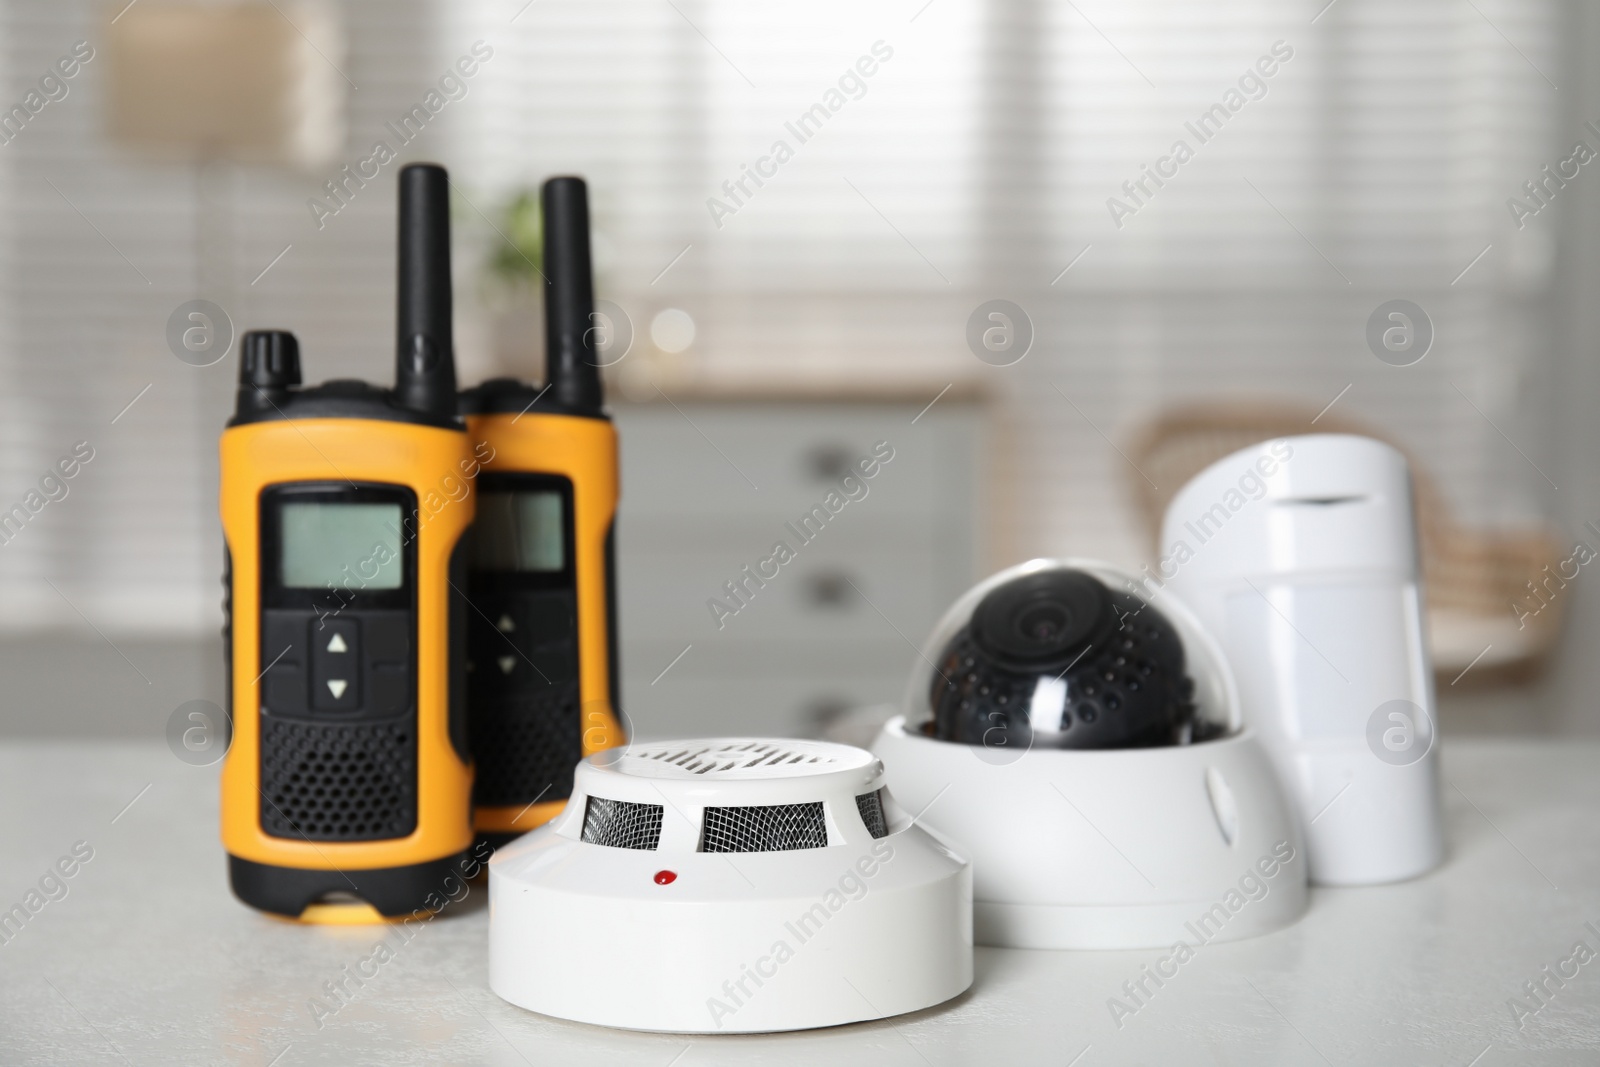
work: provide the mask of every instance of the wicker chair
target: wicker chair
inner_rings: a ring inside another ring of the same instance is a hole
[[[1432,479],[1401,444],[1355,421],[1324,415],[1292,401],[1231,404],[1207,403],[1168,410],[1137,432],[1128,450],[1131,461],[1157,485],[1131,472],[1129,480],[1153,548],[1167,504],[1186,482],[1217,459],[1262,440],[1311,432],[1356,433],[1387,442],[1406,454],[1413,475],[1423,564],[1427,586],[1430,644],[1438,683],[1484,686],[1527,680],[1538,672],[1561,632],[1565,599],[1558,596],[1543,609],[1518,621],[1515,604],[1536,605],[1526,585],[1565,556],[1564,546],[1543,528],[1511,531],[1469,529],[1456,523]]]

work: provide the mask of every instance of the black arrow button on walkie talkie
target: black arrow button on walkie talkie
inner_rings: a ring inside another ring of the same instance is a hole
[[[346,618],[328,621],[324,630],[313,638],[312,701],[317,710],[340,711],[353,710],[361,706],[360,679],[362,667],[360,640],[360,622],[356,619]]]

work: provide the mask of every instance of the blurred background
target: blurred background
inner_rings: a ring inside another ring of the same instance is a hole
[[[392,377],[395,174],[409,160],[447,164],[454,184],[457,345],[461,380],[541,373],[536,186],[554,172],[590,180],[610,398],[622,437],[623,493],[618,530],[624,708],[643,735],[727,731],[860,736],[872,705],[898,699],[919,645],[949,601],[983,573],[1037,555],[1096,556],[1135,568],[1155,559],[1155,517],[1188,475],[1231,449],[1275,434],[1356,429],[1403,447],[1419,477],[1443,728],[1448,732],[1595,733],[1600,591],[1576,546],[1600,550],[1599,301],[1600,78],[1582,58],[1600,44],[1600,12],[1577,0],[1074,0],[1070,2],[621,0],[259,0],[0,3],[0,733],[156,737],[180,703],[223,697],[216,439],[231,409],[239,332],[272,326],[297,332],[308,379]],[[880,441],[894,457],[792,563],[730,616],[726,589]],[[1415,305],[1386,346],[1368,324],[1393,299]],[[77,449],[73,478],[40,480]]]

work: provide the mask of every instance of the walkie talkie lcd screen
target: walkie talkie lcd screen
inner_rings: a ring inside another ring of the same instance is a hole
[[[479,495],[474,529],[473,565],[478,570],[549,573],[563,571],[565,564],[563,497],[555,490],[529,492],[484,492]]]
[[[330,584],[338,588],[387,590],[401,588],[403,578],[401,550],[401,506],[393,503],[317,503],[285,502],[281,510],[281,584],[288,588],[326,589]]]

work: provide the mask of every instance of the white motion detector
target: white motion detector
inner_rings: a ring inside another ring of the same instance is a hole
[[[497,852],[490,864],[490,986],[499,996],[519,1006],[558,1018],[631,1029],[688,1033],[744,1033],[804,1029],[882,1018],[929,1007],[961,994],[972,982],[972,884],[969,862],[911,822],[886,793],[882,764],[869,753],[846,745],[790,740],[717,739],[643,745],[595,754],[578,765],[571,799],[557,819]]]
[[[1306,868],[1297,823],[1265,750],[1242,720],[1226,658],[1185,607],[1109,565],[1083,560],[1037,560],[998,573],[962,596],[938,624],[908,688],[903,715],[891,720],[875,744],[897,799],[927,827],[973,858],[976,937],[980,943],[1008,947],[1066,949],[1196,948],[1272,931],[1298,919],[1307,907]]]
[[[1364,885],[1407,879],[1435,867],[1443,857],[1432,674],[1424,627],[1425,615],[1409,472],[1403,455],[1384,443],[1353,435],[1310,435],[1265,442],[1219,460],[1188,483],[1173,500],[1165,516],[1159,577],[1220,639],[1237,676],[1245,719],[1266,741],[1297,804],[1308,846],[1311,879],[1322,885]]]

